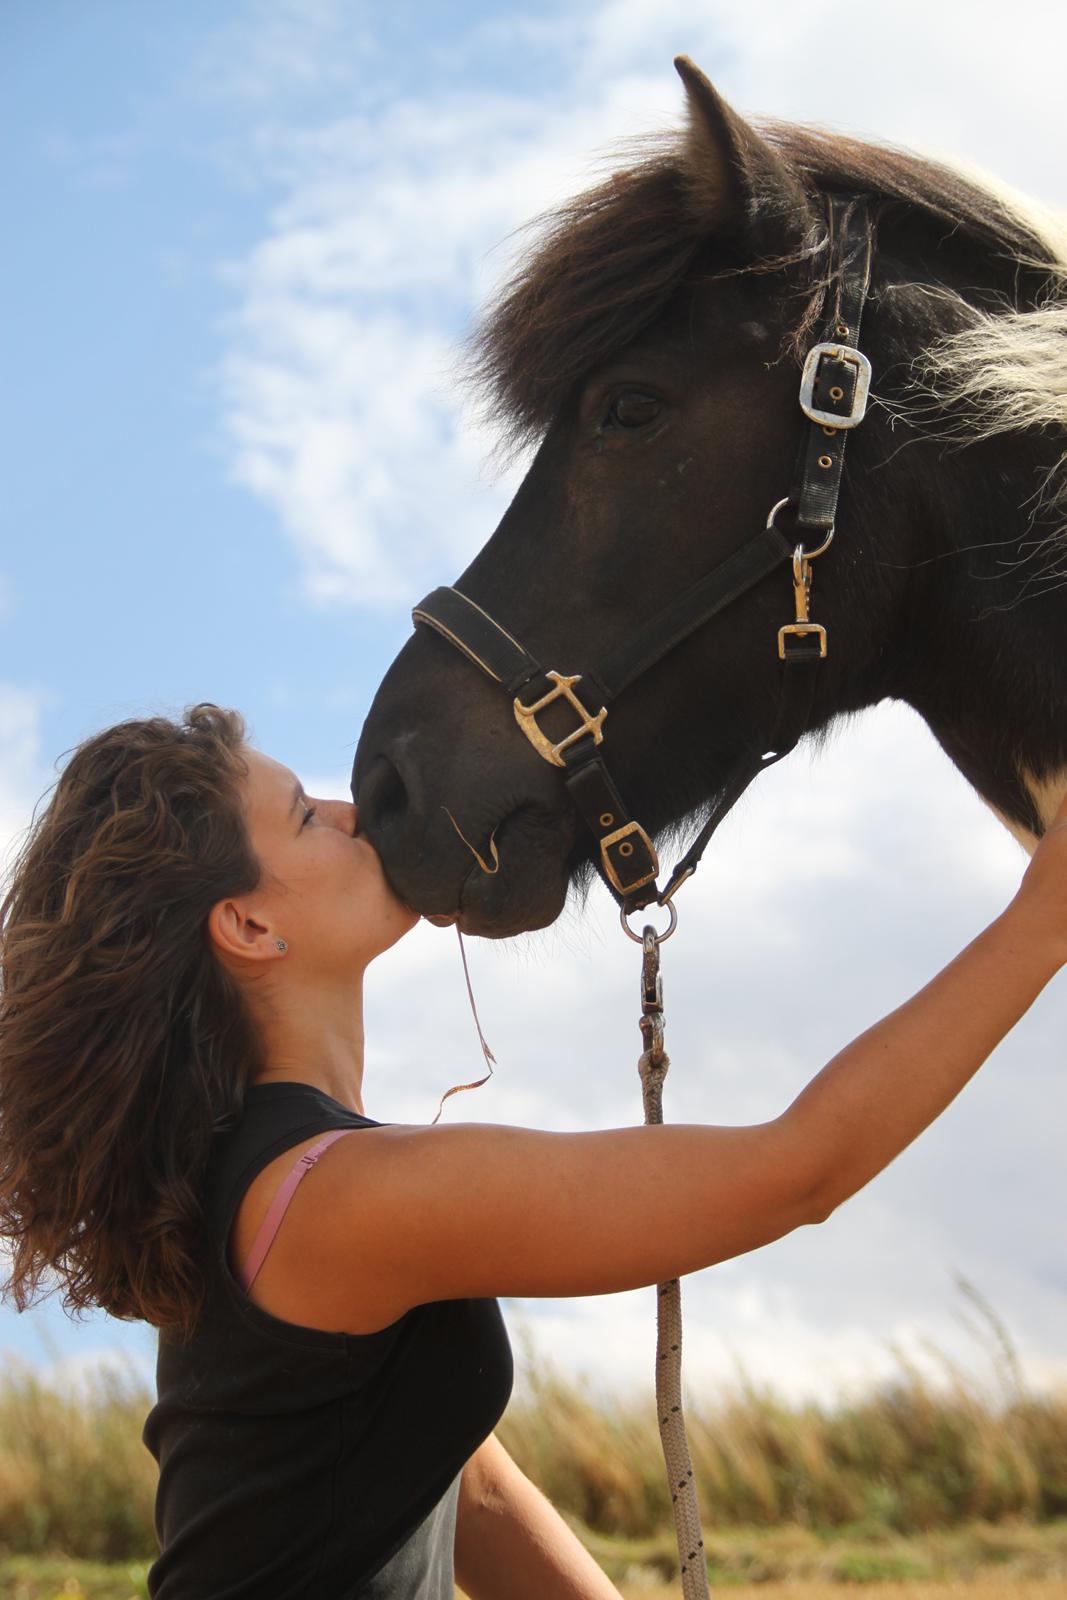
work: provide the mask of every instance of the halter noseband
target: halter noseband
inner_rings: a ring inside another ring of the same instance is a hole
[[[570,674],[545,669],[501,624],[456,588],[438,587],[412,610],[413,622],[429,625],[498,684],[512,700],[516,721],[542,759],[561,769],[568,794],[598,842],[600,874],[626,912],[666,903],[694,872],[712,833],[758,774],[790,753],[809,726],[818,664],[827,654],[826,629],[809,619],[810,562],[827,551],[832,541],[848,432],[864,418],[871,376],[870,361],[857,349],[861,317],[869,286],[873,238],[865,197],[828,195],[828,292],[819,339],[806,354],[798,401],[809,422],[802,439],[793,491],[773,506],[764,528],[641,626],[598,668]],[[708,819],[661,892],[656,885],[659,862],[649,834],[631,816],[600,755],[609,708],[622,692],[692,633],[788,559],[792,566],[795,618],[778,631],[777,648],[782,667],[779,703],[774,728],[757,752],[746,751],[728,773]],[[556,700],[565,700],[580,720],[572,732],[553,744],[536,720]],[[801,542],[791,543],[776,525],[780,512],[793,506]],[[534,685],[535,697],[521,698]],[[809,533],[815,547],[804,546]]]

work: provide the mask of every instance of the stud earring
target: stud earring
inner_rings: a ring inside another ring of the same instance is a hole
[[[275,941],[278,952],[285,953],[287,950],[287,942],[283,939],[278,939]]]

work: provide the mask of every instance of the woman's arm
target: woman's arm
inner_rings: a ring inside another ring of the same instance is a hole
[[[469,1600],[620,1600],[619,1593],[540,1490],[526,1478],[495,1437],[491,1434],[463,1470],[457,1514],[455,1549],[455,1580]]]
[[[325,1164],[332,1186],[312,1237],[301,1237],[301,1271],[336,1328],[366,1311],[359,1298],[371,1282],[383,1322],[420,1302],[457,1297],[590,1295],[665,1281],[759,1247],[803,1224],[818,1221],[875,1175],[947,1106],[1067,958],[1067,804],[1035,854],[1011,905],[923,990],[844,1049],[779,1118],[753,1127],[676,1124],[566,1134],[495,1125],[381,1126],[336,1144],[303,1186],[313,1185]]]

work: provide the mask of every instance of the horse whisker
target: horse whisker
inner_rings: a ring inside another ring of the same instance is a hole
[[[493,863],[492,868],[488,865],[482,856],[464,835],[455,818],[447,806],[442,805],[441,809],[445,811],[454,829],[461,840],[471,852],[484,874],[491,876],[495,875],[500,865],[498,853],[495,844],[495,828],[490,836],[489,847]]]

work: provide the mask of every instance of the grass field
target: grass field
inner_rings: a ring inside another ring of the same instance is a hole
[[[1067,1593],[1067,1531],[1064,1527],[1059,1538],[1059,1554],[1051,1548],[1043,1554],[1033,1543],[1020,1567],[1017,1555],[1008,1559],[1007,1571],[1002,1564],[973,1570],[969,1576],[905,1577],[902,1571],[893,1579],[875,1577],[878,1562],[860,1563],[818,1577],[798,1576],[746,1583],[719,1573],[713,1574],[712,1591],[729,1593],[730,1600],[841,1600],[850,1590],[860,1600],[1062,1600]],[[146,1563],[99,1564],[76,1562],[62,1557],[46,1558],[19,1557],[0,1562],[0,1600],[147,1600]],[[620,1591],[626,1600],[682,1600],[678,1584],[662,1584],[648,1569],[641,1581],[619,1581]],[[913,1554],[913,1571],[920,1568],[926,1556],[918,1549]],[[1024,1569],[1048,1560],[1045,1573]]]
[[[747,1595],[760,1600],[839,1600],[850,1590],[866,1600],[935,1600],[967,1595],[972,1600],[1050,1600],[1067,1596],[1067,1523],[1066,1519],[1044,1525],[983,1523],[909,1537],[873,1531],[830,1534],[797,1528],[712,1530],[707,1537],[711,1586],[737,1600]],[[58,1555],[0,1559],[0,1600],[147,1600],[147,1562],[89,1563]],[[613,1540],[575,1524],[577,1532],[628,1600],[680,1600],[681,1588],[662,1575],[674,1567],[673,1538],[666,1532],[644,1541]]]
[[[899,1583],[875,1583],[864,1587],[861,1600],[954,1600],[1040,1600],[1063,1600],[1065,1592],[1063,1579],[1013,1579],[993,1575],[970,1581]],[[841,1586],[823,1581],[729,1587],[730,1600],[843,1600]],[[681,1600],[681,1589],[675,1586],[650,1588],[622,1588],[623,1600]]]
[[[778,1591],[799,1600],[802,1595],[841,1594],[843,1588],[860,1587],[866,1597],[891,1584],[895,1593],[916,1600],[917,1593],[932,1588],[943,1596],[956,1587],[971,1588],[983,1596],[991,1583],[1046,1586],[1067,1597],[1067,1524],[1066,1520],[1037,1527],[1026,1523],[1003,1525],[980,1523],[923,1535],[901,1536],[877,1530],[828,1532],[800,1528],[704,1530],[712,1589],[727,1589],[732,1596],[755,1590],[766,1600]],[[664,1540],[658,1551],[635,1543],[628,1548],[575,1529],[624,1594],[651,1600],[679,1594],[673,1549]]]
[[[788,1404],[772,1393],[745,1387],[687,1399],[687,1417],[712,1588],[766,1600],[815,1600],[861,1588],[866,1599],[923,1600],[963,1594],[982,1600],[1067,1600],[1067,1395],[1026,1392],[1004,1331],[994,1326],[1000,1358],[994,1382],[982,1387],[946,1363],[936,1384],[902,1362],[895,1383],[827,1405]],[[0,1600],[147,1600],[146,1572],[156,1550],[152,1518],[157,1470],[139,1435],[153,1397],[136,1370],[99,1369],[74,1390],[47,1385],[32,1369],[12,1360],[0,1372]],[[496,1432],[522,1468],[546,1493],[628,1600],[663,1600],[680,1594],[673,1532],[652,1394],[605,1400],[539,1364],[524,1351],[521,1384]]]

